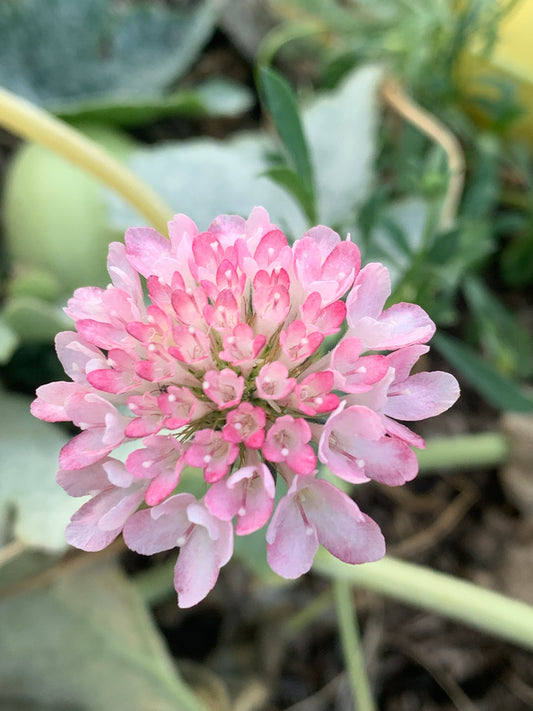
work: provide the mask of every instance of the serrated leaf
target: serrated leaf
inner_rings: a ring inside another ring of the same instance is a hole
[[[447,359],[457,372],[491,404],[498,409],[520,412],[533,412],[533,398],[526,396],[515,382],[503,376],[496,371],[473,350],[453,337],[439,333],[434,336],[432,343],[442,356]]]
[[[293,90],[285,78],[277,72],[268,67],[260,67],[258,71],[259,81],[262,96],[271,115],[283,145],[289,158],[291,166],[299,176],[310,195],[314,197],[314,176],[306,138],[304,132],[297,101]]]
[[[213,31],[216,15],[213,2],[198,2],[190,7],[170,10],[159,4],[135,3],[120,4],[106,0],[18,0],[0,3],[0,26],[2,33],[0,48],[0,83],[14,92],[55,112],[73,113],[89,101],[106,102],[113,106],[132,99],[161,97],[165,89],[185,72]]]
[[[24,592],[0,602],[0,634],[3,653],[0,668],[0,707],[5,709],[5,703],[16,700],[70,711],[116,711],[123,709],[148,711],[206,711],[204,707],[181,681],[147,610],[133,587],[114,563],[93,562],[71,567],[45,587],[30,587]]]

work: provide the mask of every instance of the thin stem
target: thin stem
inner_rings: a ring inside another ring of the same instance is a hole
[[[263,39],[257,52],[256,61],[256,66],[269,66],[277,53],[284,45],[294,40],[304,38],[313,35],[327,32],[327,27],[321,22],[317,20],[301,20],[297,22],[289,21],[284,23],[270,31]]]
[[[380,561],[361,565],[348,565],[336,559],[321,548],[315,557],[314,570],[334,579],[377,592],[406,603],[450,618],[529,649],[533,649],[533,607],[470,582],[411,563],[406,562],[387,556]]]
[[[353,602],[351,586],[345,581],[337,577],[333,583],[338,619],[338,625],[348,677],[353,698],[358,711],[376,711],[376,707],[374,702],[366,669],[360,636],[358,623]]]
[[[504,435],[497,432],[483,433],[428,439],[426,449],[417,451],[420,473],[426,473],[449,468],[480,468],[490,466],[495,467],[501,465],[506,459],[509,453],[509,445]]]
[[[75,165],[83,169],[113,189],[134,207],[155,227],[165,235],[167,228],[167,223],[173,213],[155,192],[99,146],[65,123],[27,101],[0,87],[0,125],[16,135],[42,145],[61,155]]]
[[[449,175],[449,181],[447,191],[442,204],[439,227],[441,231],[449,230],[454,223],[463,190],[465,171],[465,161],[462,148],[456,136],[434,115],[424,109],[408,96],[397,79],[390,77],[383,83],[381,90],[382,96],[389,105],[407,121],[441,146],[447,156]]]

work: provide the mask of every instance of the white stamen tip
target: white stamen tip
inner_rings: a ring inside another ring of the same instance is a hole
[[[315,404],[318,405],[322,405],[323,403],[323,398],[321,397],[316,397],[314,400]]]
[[[153,461],[151,460],[146,460],[142,462],[142,467],[145,469],[147,469],[151,467],[153,463]]]
[[[177,398],[176,395],[171,393],[171,394],[168,395],[168,400],[171,402],[175,402]]]
[[[204,381],[202,385],[202,387],[204,391],[209,389],[210,385],[208,381]]]
[[[153,352],[157,350],[157,348],[155,344],[152,343],[148,345],[148,351]]]
[[[359,459],[357,462],[357,467],[361,469],[365,467],[365,460],[363,459]]]
[[[237,422],[236,424],[235,422],[234,428],[238,431],[242,430],[243,424],[239,422]]]
[[[238,511],[238,515],[241,517],[245,515],[246,513],[246,509],[244,507],[240,507]]]
[[[281,298],[281,296],[279,292],[276,292],[273,298],[274,302],[278,302]]]
[[[203,457],[203,460],[205,464],[209,464],[212,458],[210,454],[209,456],[208,454]]]
[[[231,278],[232,274],[231,269],[230,271],[229,269],[225,271],[225,277],[229,280]]]
[[[189,326],[188,328],[188,332],[190,335],[194,335],[195,331],[195,328],[193,326]]]
[[[267,250],[268,255],[271,257],[275,253],[275,249],[273,247],[269,247]]]
[[[309,536],[313,535],[313,528],[310,526],[306,526],[305,532],[306,530],[306,535]]]
[[[214,250],[217,248],[218,244],[216,241],[214,241],[210,243],[210,247]]]
[[[186,541],[186,540],[185,536],[181,536],[177,539],[176,544],[179,547],[183,546]]]
[[[236,342],[236,338],[234,336],[230,336],[227,338],[227,342],[231,345],[232,345]]]
[[[147,321],[150,323],[154,323],[155,321],[153,315],[148,315],[147,317]]]
[[[367,368],[364,366],[362,366],[358,368],[356,372],[361,374],[365,374],[367,372]]]
[[[289,449],[285,447],[281,449],[281,454],[283,457],[287,457],[289,454]]]
[[[308,339],[305,337],[301,339],[301,344],[303,345],[307,345],[308,343]]]
[[[129,409],[134,411],[135,410],[138,408],[138,405],[134,403],[133,403],[129,405]]]

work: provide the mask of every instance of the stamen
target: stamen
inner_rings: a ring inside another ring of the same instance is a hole
[[[142,462],[142,468],[147,469],[151,467],[153,463],[153,461],[151,460],[146,460]]]
[[[289,454],[289,449],[285,447],[281,449],[281,454],[283,457],[287,457]]]
[[[168,395],[168,400],[171,402],[175,402],[177,398],[175,394],[172,393]]]
[[[212,459],[211,455],[208,454],[203,457],[203,460],[205,464],[209,464],[210,463]]]

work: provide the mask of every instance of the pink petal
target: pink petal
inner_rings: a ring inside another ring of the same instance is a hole
[[[390,276],[387,269],[380,263],[369,263],[359,272],[351,291],[348,295],[346,303],[347,309],[347,319],[349,326],[354,326],[361,318],[368,317],[376,319],[380,316],[384,305],[391,292]]]
[[[205,528],[197,526],[191,534],[186,544],[181,548],[175,568],[174,579],[174,584],[178,597],[178,607],[183,608],[192,607],[205,598],[214,586],[218,578],[220,568],[218,564],[215,545]]]
[[[316,527],[319,542],[336,557],[347,563],[356,564],[379,560],[385,553],[385,541],[377,524],[370,518],[361,512],[353,500],[334,486],[326,481],[315,479],[305,492],[311,491],[312,495],[305,499],[305,512],[309,519]]]
[[[413,344],[424,343],[431,339],[435,331],[435,325],[426,312],[419,306],[415,304],[405,303],[399,303],[392,306],[383,313],[379,320],[381,324],[386,324],[391,328],[385,343],[381,345],[381,348],[397,348]]]
[[[272,570],[281,576],[290,579],[296,578],[310,570],[319,545],[317,533],[315,527],[306,526],[300,510],[295,501],[291,490],[278,504],[266,533],[267,545],[267,559]]]
[[[190,526],[190,522],[187,513],[187,506],[196,500],[192,494],[184,493],[173,496],[157,506],[139,511],[129,518],[124,527],[123,533],[126,544],[131,550],[145,555],[149,555],[176,547],[180,538],[184,536]]]
[[[391,387],[384,413],[390,417],[406,421],[413,421],[435,416],[450,408],[455,402],[459,396],[459,386],[454,376],[445,372],[435,371],[417,373],[409,377],[402,383]]]

